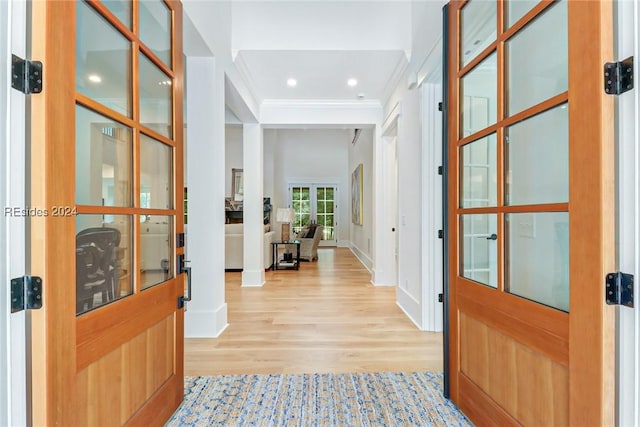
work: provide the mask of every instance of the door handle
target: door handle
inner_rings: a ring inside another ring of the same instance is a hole
[[[181,301],[184,302],[191,301],[192,294],[191,275],[191,268],[185,264],[191,261],[184,259],[184,254],[179,254],[178,257],[178,274],[185,273],[187,274],[187,292],[185,296],[181,297]]]
[[[486,240],[497,240],[497,234],[494,233],[492,234],[488,237],[486,237]]]

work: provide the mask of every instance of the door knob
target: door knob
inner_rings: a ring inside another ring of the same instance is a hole
[[[497,240],[497,234],[494,233],[492,234],[488,237],[485,238],[488,240]]]

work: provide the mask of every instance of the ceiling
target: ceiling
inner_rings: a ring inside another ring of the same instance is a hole
[[[221,41],[211,40],[216,22],[205,21],[205,17],[226,12],[232,19],[220,23],[227,26],[226,30],[219,30],[217,38],[224,37],[224,31],[230,32],[231,59],[259,105],[265,100],[351,101],[360,100],[385,102],[412,61],[412,49],[418,48],[424,57],[440,36],[442,0],[344,0],[340,1],[320,0],[248,0],[212,1],[184,0],[185,9],[206,42],[212,47]],[[291,78],[297,81],[296,87],[289,87],[286,81]],[[357,83],[354,87],[347,84],[348,79],[356,79]],[[419,28],[414,22],[431,28],[427,31]],[[419,39],[415,36],[427,33],[427,37]]]
[[[252,50],[239,52],[236,58],[236,63],[241,63],[256,92],[261,99],[312,99],[316,100],[353,99],[381,99],[395,70],[405,68],[408,60],[402,50],[373,51],[307,50],[268,51]],[[290,78],[295,78],[298,84],[294,87],[289,87],[286,82]],[[357,79],[357,85],[350,87],[346,82],[352,78]]]

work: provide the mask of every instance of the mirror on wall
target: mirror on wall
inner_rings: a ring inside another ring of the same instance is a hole
[[[232,196],[232,200],[235,202],[241,202],[243,199],[243,169],[238,169],[234,168],[232,171],[232,188],[231,192]]]

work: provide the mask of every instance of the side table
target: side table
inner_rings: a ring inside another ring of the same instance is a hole
[[[300,246],[301,242],[298,240],[292,240],[290,241],[282,241],[272,242],[272,270],[278,270],[293,269],[298,270],[300,261]],[[288,252],[287,245],[296,245],[296,252],[290,261],[284,259],[284,253],[289,253]],[[279,253],[279,246],[284,246],[284,251],[283,253]]]

